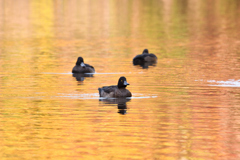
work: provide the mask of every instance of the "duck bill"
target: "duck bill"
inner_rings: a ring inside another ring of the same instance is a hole
[[[81,67],[85,67],[85,64],[83,62],[79,65],[81,65]]]
[[[124,81],[124,85],[127,86],[125,85],[130,85],[130,84],[126,82],[128,81]]]

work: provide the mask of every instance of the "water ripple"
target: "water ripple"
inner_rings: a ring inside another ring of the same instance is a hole
[[[210,80],[206,80],[206,82],[211,83],[213,83],[208,86],[213,86],[226,87],[240,87],[240,80],[239,80],[230,79],[226,81],[222,81]],[[205,81],[203,80],[194,80],[197,81]]]

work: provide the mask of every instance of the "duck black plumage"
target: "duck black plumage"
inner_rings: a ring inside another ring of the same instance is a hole
[[[130,84],[128,83],[127,82],[127,81],[125,77],[120,77],[118,83],[118,85],[107,86],[101,87],[103,88],[98,88],[100,97],[112,98],[117,97],[115,98],[120,97],[131,97],[132,95],[130,91],[126,89],[126,86]]]
[[[94,73],[95,71],[94,67],[88,64],[85,64],[83,59],[82,57],[78,57],[76,64],[73,68],[72,71],[72,73]]]
[[[155,54],[151,53],[149,55],[148,49],[144,49],[142,54],[135,56],[133,60],[133,64],[135,65],[142,64],[146,62],[156,62],[157,60],[157,56]]]

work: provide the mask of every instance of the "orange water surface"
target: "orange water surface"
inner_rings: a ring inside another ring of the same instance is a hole
[[[240,0],[134,0],[78,0],[0,0],[0,160],[41,160],[100,159],[155,160],[159,159],[168,160],[240,160]],[[132,92],[133,97],[126,99],[99,99],[98,88],[107,85],[116,85],[120,76],[125,76],[130,84],[127,88]],[[72,75],[71,71],[76,62],[78,56],[82,56],[85,62],[95,67],[96,73],[92,75],[78,76]],[[159,58],[157,63],[149,66],[133,65],[132,60],[137,54],[141,54],[146,47]]]

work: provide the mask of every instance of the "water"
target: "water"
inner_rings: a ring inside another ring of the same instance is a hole
[[[234,160],[240,158],[240,125],[240,100],[239,79],[240,71],[239,60],[240,40],[239,19],[240,4],[238,0],[219,0],[211,1],[211,5],[206,1],[189,0],[111,1],[107,0],[99,1],[16,1],[2,1],[0,3],[0,125],[0,155],[1,159],[176,159],[221,159]],[[125,76],[130,84],[127,88],[132,92],[133,97],[126,99],[109,99],[99,98],[98,87],[117,84],[119,76]],[[158,56],[157,64],[150,66],[133,66],[132,61],[133,57],[142,52],[146,48]],[[71,71],[76,61],[78,56],[82,56],[86,63],[95,66],[96,74],[84,75],[72,75]]]

